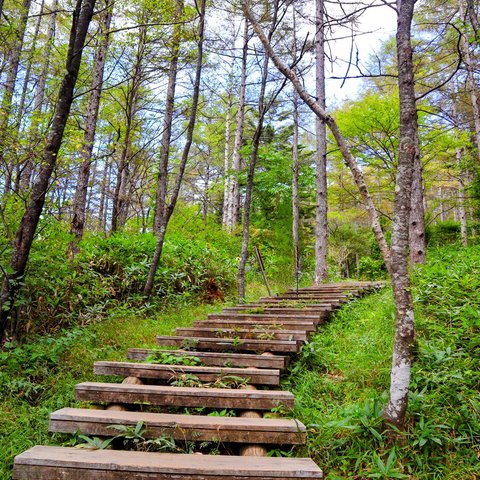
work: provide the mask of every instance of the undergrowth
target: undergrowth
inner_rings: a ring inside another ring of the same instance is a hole
[[[451,479],[474,480],[480,475],[479,348],[480,304],[480,247],[432,250],[427,264],[415,272],[413,290],[416,306],[417,349],[413,368],[407,430],[393,443],[382,429],[382,411],[387,399],[393,335],[394,311],[391,289],[387,289],[344,307],[333,318],[304,348],[285,385],[296,395],[298,403],[294,415],[308,426],[308,448],[302,453],[313,457],[324,469],[329,480],[366,478]]]

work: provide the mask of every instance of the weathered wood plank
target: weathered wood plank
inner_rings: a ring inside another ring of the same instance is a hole
[[[143,361],[156,352],[164,352],[169,355],[178,356],[191,356],[199,358],[201,362],[205,365],[225,367],[225,366],[234,367],[251,367],[283,370],[287,365],[290,358],[286,356],[274,355],[266,357],[262,355],[242,353],[206,352],[177,350],[156,350],[132,348],[128,350],[128,358],[134,360],[139,360]]]
[[[76,400],[87,401],[98,403],[146,404],[161,406],[171,406],[194,407],[243,409],[250,410],[270,410],[281,405],[292,409],[294,405],[294,397],[292,393],[284,391],[227,389],[141,385],[126,385],[110,383],[87,382],[76,385]]]
[[[98,375],[112,375],[124,377],[135,377],[143,379],[151,379],[169,381],[176,380],[181,374],[191,374],[196,376],[200,381],[209,382],[213,382],[227,376],[233,376],[241,378],[254,385],[278,385],[280,380],[280,371],[272,369],[236,368],[203,366],[169,365],[142,363],[98,361],[94,363],[94,373]]]
[[[304,444],[306,427],[299,421],[285,419],[277,419],[226,417],[168,414],[144,412],[112,412],[100,410],[68,408],[64,408],[50,414],[49,425],[49,432],[73,433],[78,432],[86,435],[107,436],[115,436],[120,432],[111,426],[121,425],[128,427],[134,427],[140,422],[144,423],[143,437],[147,439],[168,435],[176,440],[201,442],[205,441],[241,443],[281,444]]]
[[[260,478],[264,480],[273,480],[297,478],[323,478],[322,472],[311,459],[301,458],[287,458],[216,456],[115,451],[111,450],[91,450],[61,447],[50,447],[36,446],[16,457],[13,478],[17,480],[79,480],[116,480],[128,478],[139,480],[177,480],[184,479],[207,480],[214,479],[247,480],[253,478]]]
[[[284,340],[272,340],[238,339],[234,338],[218,339],[198,337],[194,338],[190,337],[172,336],[157,336],[157,343],[164,346],[174,346],[182,348],[188,347],[193,349],[221,351],[231,350],[236,351],[275,352],[288,353],[295,353],[299,351],[301,342]]]
[[[274,318],[258,320],[238,319],[231,315],[231,319],[227,318],[213,319],[203,320],[194,322],[195,327],[224,328],[241,328],[255,330],[266,328],[281,330],[299,330],[307,332],[313,332],[316,328],[316,323],[312,321],[308,322],[301,321],[300,319],[291,321],[280,321]]]
[[[195,326],[191,328],[177,328],[176,332],[178,336],[189,337],[218,338],[220,339],[237,337],[244,339],[257,339],[280,340],[299,340],[306,341],[308,338],[307,332],[299,329],[293,330],[284,330],[272,329],[267,326],[262,327],[258,326],[249,329],[243,328],[236,328],[234,329],[226,327],[215,328],[204,326]]]

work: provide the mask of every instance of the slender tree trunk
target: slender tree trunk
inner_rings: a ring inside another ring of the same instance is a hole
[[[423,169],[420,157],[419,148],[418,135],[416,139],[418,153],[415,157],[415,161],[413,174],[411,200],[410,225],[410,230],[409,234],[410,242],[410,260],[412,264],[423,264],[426,260],[426,246],[425,223],[424,197],[423,174]]]
[[[157,241],[156,247],[143,292],[146,297],[150,296],[153,289],[156,271],[157,271],[163,249],[166,232],[170,218],[174,211],[178,199],[186,166],[188,159],[193,137],[196,122],[196,118],[199,99],[203,60],[206,2],[206,0],[201,0],[199,7],[198,46],[196,65],[196,70],[192,98],[192,104],[187,128],[186,141],[183,149],[178,172],[176,177],[170,202],[167,207],[165,197],[160,201],[164,206]]]
[[[4,90],[1,104],[0,119],[0,165],[4,163],[6,172],[4,190],[4,194],[8,194],[11,189],[13,177],[13,172],[15,168],[13,162],[6,161],[5,157],[9,126],[13,104],[13,100],[23,46],[29,11],[31,4],[31,0],[23,0],[20,14],[20,18],[18,27],[15,33],[16,38],[12,46],[8,55],[8,67],[6,77],[4,84]]]
[[[392,241],[391,274],[396,313],[396,321],[389,401],[384,411],[385,422],[401,430],[404,429],[408,400],[412,359],[412,349],[415,339],[413,303],[410,285],[409,270],[409,222],[411,202],[411,187],[416,157],[419,153],[417,146],[418,130],[414,85],[413,64],[413,51],[411,41],[411,27],[416,0],[397,0],[398,17],[397,22],[397,44],[398,78],[400,105],[400,144],[398,160]]]
[[[4,338],[10,314],[15,307],[15,303],[22,279],[24,275],[37,226],[44,207],[45,199],[62,141],[74,96],[74,91],[80,68],[82,54],[88,29],[93,13],[95,5],[95,0],[77,0],[72,23],[66,65],[66,72],[59,90],[56,109],[47,139],[38,178],[33,186],[31,195],[16,233],[15,244],[10,263],[11,273],[4,278],[0,296],[0,340]]]
[[[475,72],[474,61],[471,54],[469,42],[463,34],[461,42],[461,50],[467,74],[467,88],[470,95],[472,106],[475,134],[475,141],[477,149],[477,157],[480,162],[480,108],[478,102],[477,90],[478,90],[474,74]],[[462,20],[465,20],[465,0],[460,0],[459,4],[460,8],[460,15]]]
[[[327,186],[327,138],[325,121],[317,116],[316,119],[316,216],[315,239],[315,265],[314,284],[317,285],[326,280],[328,276],[327,255],[327,246],[328,234],[327,221],[328,209]],[[316,0],[316,35],[315,40],[316,62],[316,92],[317,102],[324,111],[326,110],[325,73],[325,43],[324,20],[324,0]]]
[[[46,85],[51,55],[56,29],[56,21],[58,0],[53,0],[50,10],[50,20],[44,50],[44,62],[38,80],[34,100],[34,104],[29,132],[28,149],[19,181],[19,188],[21,192],[25,192],[29,187],[34,167],[35,150],[39,141],[39,129],[41,121],[42,110],[44,103]]]
[[[160,152],[159,170],[156,194],[156,199],[153,231],[159,236],[166,211],[166,201],[168,181],[168,169],[170,146],[174,113],[176,84],[178,69],[178,64],[182,33],[181,23],[177,23],[173,29],[171,61],[170,61],[166,99],[165,113],[164,118]],[[182,17],[184,6],[183,0],[176,0],[176,18],[177,22]]]
[[[294,277],[297,285],[301,274],[300,249],[299,233],[300,227],[299,176],[299,115],[298,110],[299,98],[298,93],[294,90],[293,97],[293,149],[292,156],[293,164],[292,187],[292,208],[293,212],[292,231],[294,258]]]
[[[82,162],[80,166],[75,194],[73,201],[73,215],[70,230],[70,234],[74,236],[69,245],[69,253],[72,257],[79,252],[79,244],[83,236],[85,225],[86,211],[86,202],[92,157],[103,85],[103,80],[107,54],[110,40],[109,33],[113,12],[112,8],[107,5],[99,22],[101,35],[94,59],[91,90],[87,110],[87,116],[85,122],[85,130],[82,148],[80,157]]]
[[[232,104],[232,96],[229,92],[228,100],[226,116],[225,139],[224,164],[224,194],[223,209],[222,224],[225,228],[227,224],[228,211],[231,200],[229,196],[230,192],[231,173],[230,152],[230,120]]]
[[[250,9],[248,0],[242,0],[242,9],[252,25],[256,34],[262,43],[267,53],[277,68],[284,76],[290,80],[301,98],[314,114],[321,118],[326,124],[332,133],[341,153],[353,176],[355,182],[363,198],[369,216],[372,229],[374,233],[384,260],[389,270],[390,268],[390,252],[381,226],[379,217],[363,175],[354,158],[345,139],[341,133],[333,117],[327,114],[323,108],[310,95],[305,89],[301,81],[293,70],[287,67],[275,52],[258,22],[256,22]]]
[[[125,112],[126,120],[125,133],[118,166],[116,182],[112,202],[111,231],[116,232],[125,226],[127,218],[128,206],[129,200],[128,196],[129,168],[135,124],[140,89],[143,79],[143,65],[145,49],[146,35],[146,27],[141,25],[140,29],[138,45],[132,71],[132,76],[126,100]]]
[[[265,100],[266,89],[268,74],[269,57],[266,53],[264,58],[258,103],[258,109],[259,117],[258,122],[252,142],[252,149],[247,179],[244,209],[243,228],[242,245],[237,278],[238,280],[238,299],[239,303],[245,303],[245,274],[248,257],[248,251],[250,236],[250,221],[252,198],[254,183],[254,177],[261,137],[263,131],[264,119],[270,105],[266,105]],[[278,0],[274,0],[272,7],[272,19],[270,28],[268,34],[268,40],[270,42],[277,25],[278,5]]]
[[[465,184],[462,171],[461,172],[462,153],[462,149],[457,147],[456,152],[456,156],[458,171],[458,205],[460,225],[460,229],[462,245],[466,247],[468,246],[468,229],[467,224],[466,205]]]
[[[32,40],[30,48],[30,54],[28,59],[27,68],[24,77],[21,96],[20,98],[17,115],[17,122],[18,130],[20,130],[21,123],[23,118],[27,94],[31,73],[33,61],[33,57],[35,53],[37,43],[41,25],[44,12],[44,8],[45,0],[42,0],[40,7],[40,10]]]
[[[230,189],[229,198],[230,200],[226,225],[227,231],[232,232],[239,221],[240,217],[240,193],[238,177],[241,167],[242,159],[241,154],[241,150],[243,142],[243,137],[245,118],[246,86],[249,33],[248,22],[245,18],[244,26],[243,41],[241,74],[239,95],[236,124],[236,128],[233,152],[232,157],[232,167],[233,173],[230,179]]]

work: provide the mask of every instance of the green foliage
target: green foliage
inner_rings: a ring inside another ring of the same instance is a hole
[[[285,384],[297,397],[295,416],[307,425],[309,438],[307,451],[301,454],[310,454],[322,465],[329,479],[361,478],[462,479],[475,480],[480,472],[477,455],[480,435],[480,409],[478,391],[480,376],[478,369],[480,290],[480,247],[461,248],[452,246],[430,252],[427,264],[415,270],[413,295],[415,300],[418,345],[412,375],[407,431],[398,433],[398,441],[393,443],[382,428],[382,410],[387,400],[393,335],[394,311],[391,291],[387,290],[353,303],[339,310],[329,324],[304,347]]]
[[[229,248],[210,244],[201,239],[183,238],[179,235],[170,235],[165,243],[162,259],[155,281],[153,296],[146,303],[141,294],[155,246],[156,238],[151,234],[116,234],[107,238],[92,235],[84,240],[81,251],[73,260],[66,261],[64,257],[70,238],[61,224],[55,223],[44,227],[32,250],[24,286],[17,301],[20,316],[24,319],[24,333],[41,333],[56,332],[75,323],[82,325],[104,318],[109,309],[121,306],[128,308],[134,307],[140,312],[180,297],[185,300],[192,296],[209,300],[216,300],[231,290],[235,281],[236,266]],[[9,252],[5,249],[0,262],[7,265]]]
[[[169,365],[174,365],[197,366],[202,365],[202,361],[198,357],[186,355],[179,356],[169,354],[168,351],[162,350],[155,350],[144,360],[148,363],[160,364]]]

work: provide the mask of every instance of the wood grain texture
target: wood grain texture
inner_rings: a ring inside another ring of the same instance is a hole
[[[226,351],[230,350],[237,351],[247,351],[262,352],[267,351],[285,353],[296,353],[299,351],[301,342],[284,340],[266,340],[244,339],[227,338],[223,339],[216,339],[200,337],[192,338],[193,337],[170,336],[157,336],[157,344],[165,346],[170,346],[183,347],[187,344],[192,346],[192,348],[200,350]]]
[[[115,436],[120,432],[111,426],[120,425],[134,428],[138,422],[143,422],[145,426],[142,436],[148,439],[167,435],[181,441],[198,441],[249,443],[274,444],[303,444],[305,440],[305,427],[301,422],[285,419],[272,419],[170,414],[143,412],[125,412],[70,408],[65,408],[50,414],[49,431],[53,432],[72,433],[79,432],[86,435],[105,436]]]
[[[142,385],[126,385],[110,383],[87,382],[76,385],[76,399],[100,403],[148,404],[162,406],[175,406],[221,408],[226,408],[248,410],[268,410],[283,405],[290,409],[294,407],[294,397],[292,393],[284,391],[260,390],[248,390],[162,386]]]
[[[94,363],[94,373],[100,375],[113,375],[125,377],[136,377],[142,379],[152,379],[170,381],[177,379],[181,374],[194,374],[200,381],[211,382],[226,376],[234,376],[245,379],[249,383],[260,385],[278,385],[280,380],[280,371],[271,369],[237,368],[202,366],[168,365],[143,363],[98,361]]]
[[[205,365],[225,367],[223,366],[240,367],[252,367],[283,370],[288,365],[289,357],[279,355],[275,355],[266,359],[261,355],[256,354],[240,353],[206,352],[178,350],[163,350],[167,355],[197,357]],[[133,348],[128,350],[128,358],[134,360],[145,360],[151,355],[162,350],[160,350]]]
[[[13,478],[17,480],[67,480],[74,479],[91,480],[146,479],[150,480],[157,479],[223,479],[244,480],[254,478],[273,480],[296,478],[323,478],[322,472],[311,459],[301,458],[264,458],[260,457],[208,456],[181,454],[169,454],[104,450],[88,450],[72,448],[36,446],[16,457]]]
[[[189,337],[218,338],[230,338],[237,337],[245,339],[262,339],[264,336],[270,340],[298,340],[305,341],[309,338],[307,332],[299,329],[291,330],[272,329],[267,326],[256,326],[248,329],[244,328],[234,328],[222,327],[218,328],[203,326],[195,326],[191,328],[177,328],[176,332],[178,336]]]

